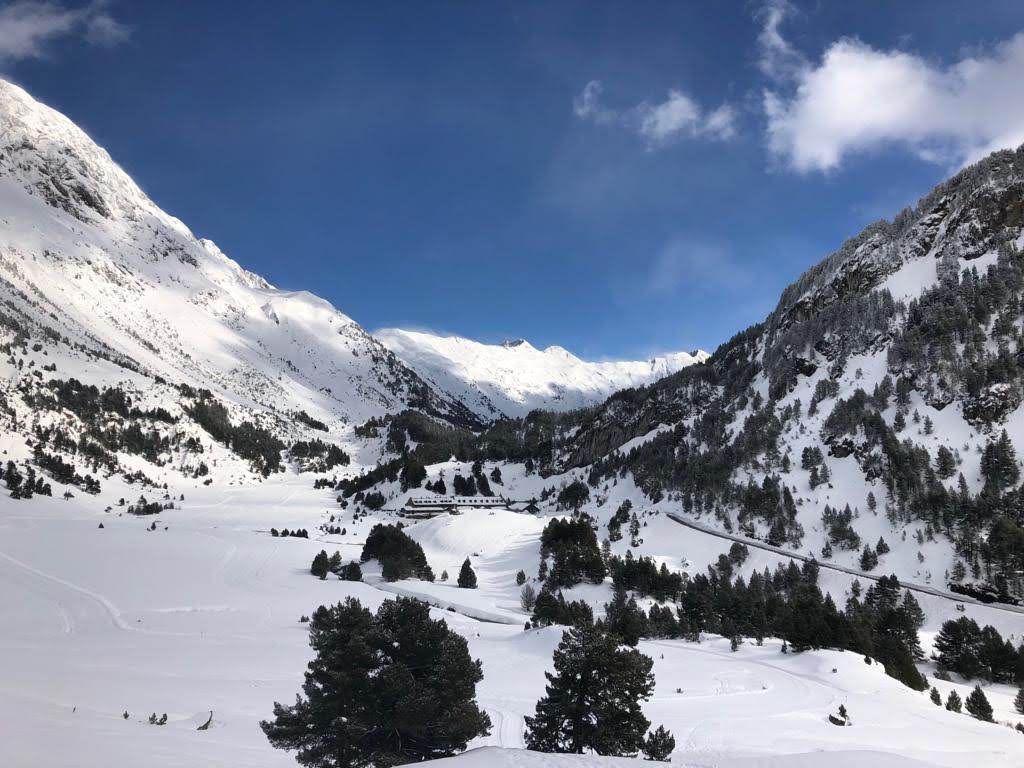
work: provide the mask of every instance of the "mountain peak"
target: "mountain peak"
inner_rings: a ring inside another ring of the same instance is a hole
[[[707,357],[696,357],[684,352],[665,355],[652,360],[589,362],[556,345],[539,350],[523,339],[513,339],[490,345],[456,336],[441,336],[419,331],[381,329],[375,333],[376,338],[427,381],[452,394],[485,420],[500,416],[521,416],[540,407],[562,411],[596,404],[620,389],[647,384]]]

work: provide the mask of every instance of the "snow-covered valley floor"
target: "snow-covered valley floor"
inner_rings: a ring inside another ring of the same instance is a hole
[[[436,573],[450,572],[449,583],[379,585],[315,579],[308,572],[310,560],[321,548],[357,559],[372,516],[353,524],[349,512],[340,517],[346,536],[319,536],[315,528],[339,512],[331,491],[314,491],[309,478],[288,474],[255,486],[188,489],[180,508],[146,519],[104,511],[108,498],[0,500],[0,721],[4,735],[4,766],[42,768],[50,766],[235,766],[294,766],[293,756],[272,749],[257,726],[276,701],[292,702],[309,656],[306,628],[298,619],[320,605],[354,595],[373,608],[395,591],[421,595],[440,607],[435,613],[468,638],[472,656],[482,659],[485,678],[477,691],[495,726],[490,737],[470,746],[522,747],[522,715],[532,712],[561,631],[556,628],[524,632],[514,578],[517,569],[535,572],[541,520],[506,512],[477,512],[418,523],[413,529]],[[726,640],[710,638],[699,644],[674,641],[643,642],[640,648],[654,659],[657,689],[645,712],[654,724],[664,724],[677,738],[674,764],[692,766],[1024,766],[1024,737],[1002,724],[985,724],[934,706],[926,696],[905,688],[856,654],[829,651],[783,655],[777,641],[744,645],[733,654]],[[457,757],[455,766],[536,765],[549,758],[521,752],[483,750]],[[666,554],[720,547],[695,531],[666,526],[678,539],[657,539]],[[999,721],[1016,722],[1011,688],[987,688]],[[459,563],[470,554],[481,584],[478,590],[459,590],[453,584]],[[825,718],[844,703],[855,726],[837,729]],[[270,537],[270,527],[308,528],[311,539]],[[1024,633],[1024,617],[999,616],[1002,631]],[[943,618],[933,604],[924,602],[932,631]],[[938,682],[943,695],[955,685],[964,697],[972,686]],[[967,608],[981,622],[995,622],[981,607]],[[153,713],[169,715],[166,727],[147,723]],[[586,760],[575,765],[618,765],[622,761]],[[211,729],[196,731],[213,710]]]

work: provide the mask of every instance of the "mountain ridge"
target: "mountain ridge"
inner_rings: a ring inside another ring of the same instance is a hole
[[[502,417],[520,417],[535,409],[571,410],[596,404],[615,391],[648,383],[707,358],[708,354],[702,351],[669,353],[641,361],[585,361],[557,344],[539,350],[523,338],[491,345],[456,335],[439,335],[421,331],[386,328],[374,331],[374,336],[421,376],[446,391],[460,393],[460,399],[485,420]]]

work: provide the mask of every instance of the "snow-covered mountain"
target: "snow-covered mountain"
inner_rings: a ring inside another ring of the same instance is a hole
[[[554,345],[540,351],[523,338],[491,345],[456,336],[444,336],[398,329],[382,329],[373,334],[401,360],[437,389],[450,393],[486,421],[501,416],[520,417],[535,409],[565,411],[599,403],[616,391],[650,383],[694,363],[706,361],[708,354],[702,351],[670,353],[644,361],[591,362],[580,359],[561,347]]]
[[[338,432],[372,417],[413,407],[459,423],[472,424],[474,417],[458,402],[429,386],[349,317],[309,292],[279,290],[227,257],[213,242],[197,238],[183,223],[159,209],[101,148],[64,116],[36,101],[18,86],[0,80],[0,298],[4,305],[4,324],[32,336],[61,340],[85,355],[108,358],[118,366],[170,382],[208,388],[230,404],[276,418],[301,410]]]
[[[570,414],[536,413],[480,436],[481,455],[528,463],[557,484],[579,472],[598,496],[597,521],[608,515],[604,495],[627,478],[643,495],[650,510],[706,520],[723,531],[735,531],[855,570],[879,569],[919,583],[971,590],[982,584],[1006,597],[1024,594],[1024,499],[1019,458],[1024,448],[1024,147],[999,152],[960,172],[891,220],[873,224],[797,279],[781,296],[776,309],[762,322],[737,334],[704,361],[632,390],[615,393],[598,406]],[[436,353],[438,361],[463,355],[474,363],[472,343],[414,337],[405,359]],[[451,455],[446,444],[434,449],[409,433],[421,457]]]

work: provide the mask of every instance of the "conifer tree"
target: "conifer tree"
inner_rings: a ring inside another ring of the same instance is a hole
[[[946,701],[945,708],[946,710],[958,713],[962,711],[962,702],[960,697],[957,692],[954,690],[949,693]]]
[[[983,721],[989,722],[993,722],[993,710],[980,686],[976,686],[966,700],[964,706],[967,712],[976,718]]]
[[[329,559],[325,550],[321,550],[313,559],[310,570],[311,574],[320,578],[321,579],[325,579],[329,569]]]
[[[675,740],[672,734],[663,727],[660,724],[656,730],[648,734],[643,749],[646,759],[652,761],[661,761],[666,762],[670,761],[670,757],[675,748]]]
[[[623,649],[618,639],[592,624],[580,624],[566,631],[554,653],[554,672],[545,673],[548,681],[544,697],[537,703],[534,716],[526,718],[526,744],[528,749],[544,752],[582,754],[589,750],[603,756],[634,756],[643,749],[649,723],[642,713],[641,703],[649,699],[654,689],[651,659],[634,649]]]
[[[477,588],[477,578],[475,573],[471,566],[470,559],[467,557],[462,566],[457,581],[458,587],[462,588],[473,589]]]
[[[940,669],[953,671],[969,679],[978,675],[981,670],[979,651],[981,640],[981,630],[973,619],[964,616],[957,619],[944,622],[934,641],[935,658]]]
[[[1018,691],[1014,700],[1014,706],[1017,712],[1024,714],[1024,685],[1018,689]]]
[[[624,587],[620,584],[615,587],[612,600],[605,605],[605,613],[604,626],[607,631],[616,636],[625,644],[635,647],[647,631],[647,617],[639,608],[635,598],[628,596]]]
[[[524,584],[520,592],[520,604],[523,610],[528,613],[532,611],[537,601],[537,597],[535,589],[530,584]]]
[[[877,566],[878,562],[878,556],[875,551],[866,544],[860,558],[859,564],[862,571],[869,572]]]
[[[937,706],[941,706],[942,704],[941,696],[937,688],[933,686],[931,689],[930,696],[931,701]]]
[[[936,466],[936,472],[940,479],[947,479],[953,476],[956,470],[956,463],[953,453],[944,445],[939,447],[937,455]]]
[[[290,707],[275,702],[273,719],[259,724],[274,748],[297,751],[297,762],[310,768],[389,766],[450,756],[465,749],[469,740],[489,733],[491,722],[475,701],[475,685],[483,678],[480,662],[471,659],[466,640],[440,620],[432,620],[427,606],[414,599],[385,600],[374,616],[352,597],[344,603],[316,609],[309,624],[310,642],[315,654],[304,677],[303,692]]]

